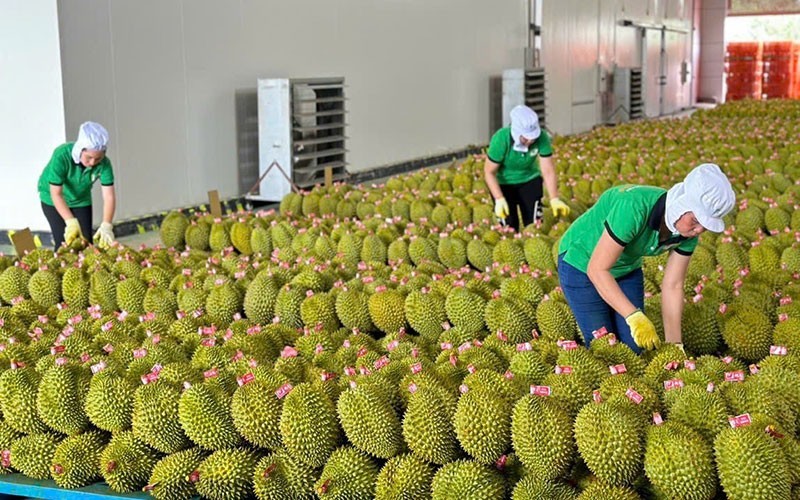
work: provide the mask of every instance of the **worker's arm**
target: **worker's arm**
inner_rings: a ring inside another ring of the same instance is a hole
[[[559,198],[557,175],[555,165],[552,156],[539,158],[540,168],[544,183],[547,189],[548,195],[550,199]]]
[[[74,218],[74,216],[67,204],[63,196],[63,186],[59,185],[50,184],[50,193],[54,206],[59,214],[65,221]]]
[[[623,317],[627,317],[638,308],[627,298],[610,271],[623,252],[624,247],[614,240],[605,228],[600,239],[594,249],[587,268],[587,275],[604,301]]]
[[[684,306],[684,284],[691,256],[682,254],[675,251],[671,251],[668,258],[661,287],[662,313],[666,343],[682,343],[681,323]]]
[[[497,178],[497,173],[499,169],[499,165],[491,160],[487,157],[484,164],[484,175],[486,184],[489,189],[491,194],[495,200],[500,199],[504,197]]]
[[[115,212],[115,189],[113,184],[109,186],[102,186],[103,210],[103,223],[112,223]]]

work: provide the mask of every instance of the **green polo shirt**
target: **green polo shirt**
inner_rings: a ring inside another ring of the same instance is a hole
[[[541,134],[529,147],[527,152],[520,152],[513,149],[514,140],[511,136],[510,127],[504,127],[496,132],[491,139],[487,155],[490,160],[500,166],[497,175],[498,184],[511,185],[522,184],[540,176],[539,157],[549,157],[553,154],[550,136],[545,130],[541,130]]]
[[[71,154],[74,143],[70,142],[57,147],[54,151],[52,157],[43,171],[38,182],[38,190],[41,201],[48,205],[54,205],[50,192],[50,185],[59,185],[63,187],[63,196],[68,207],[82,207],[91,206],[92,202],[91,190],[94,183],[99,179],[102,186],[110,186],[114,184],[114,176],[110,160],[106,157],[96,166],[89,168],[74,162]]]
[[[683,255],[691,255],[698,243],[697,237],[687,238],[680,236],[674,236],[664,241],[659,241],[659,231],[665,212],[666,190],[658,187],[638,185],[619,185],[611,188],[601,195],[596,204],[576,220],[565,233],[559,245],[559,254],[564,253],[564,261],[585,273],[593,251],[605,229],[614,240],[625,249],[610,271],[616,279],[642,266],[642,257],[658,255],[673,249]]]

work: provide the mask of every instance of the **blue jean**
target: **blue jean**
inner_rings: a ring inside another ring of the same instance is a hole
[[[624,318],[620,315],[604,301],[587,275],[583,272],[564,261],[562,253],[558,258],[558,274],[561,287],[583,335],[587,349],[593,337],[592,332],[604,327],[611,333],[615,333],[618,338],[632,349],[638,355],[641,351],[634,341],[629,327]],[[616,280],[626,297],[637,307],[644,311],[644,294],[643,273],[641,269],[637,269],[621,277]]]

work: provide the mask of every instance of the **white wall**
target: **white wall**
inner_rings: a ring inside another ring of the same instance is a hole
[[[489,141],[489,77],[501,74],[504,68],[520,66],[527,37],[524,0],[489,2],[482,0],[289,0],[59,0],[67,131],[89,118],[107,125],[111,135],[109,153],[117,178],[119,217],[123,218],[203,201],[209,189],[218,189],[224,198],[238,194],[234,96],[237,89],[255,89],[256,78],[344,76],[347,84],[349,170],[356,171]]]
[[[725,51],[724,30],[727,7],[727,0],[702,0],[700,16],[701,20],[700,33],[700,66],[699,70],[700,84],[698,99],[714,99],[718,102],[723,102],[725,97],[723,93],[724,81],[724,57]]]
[[[37,181],[54,148],[65,141],[57,10],[56,0],[0,0],[0,174],[4,180],[0,184],[0,229],[17,229],[28,227],[34,230],[50,230],[41,211],[37,191]]]

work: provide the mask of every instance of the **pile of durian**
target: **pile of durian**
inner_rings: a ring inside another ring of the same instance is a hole
[[[117,492],[144,490],[159,499],[363,499],[437,498],[482,499],[800,498],[800,217],[795,209],[800,197],[800,103],[788,101],[732,103],[679,120],[640,122],[555,140],[561,193],[578,217],[609,186],[622,182],[670,186],[698,163],[714,160],[732,177],[739,204],[724,235],[703,234],[688,273],[683,331],[686,354],[670,344],[638,357],[610,332],[600,332],[587,350],[559,286],[555,264],[558,239],[571,222],[550,216],[516,235],[494,221],[480,161],[472,158],[445,169],[419,171],[378,186],[335,185],[285,197],[278,211],[230,214],[218,221],[205,214],[171,213],[161,225],[162,247],[38,250],[19,259],[0,256],[0,473],[19,473],[71,489],[102,480]],[[660,288],[664,257],[645,260],[646,314],[660,326]]]

